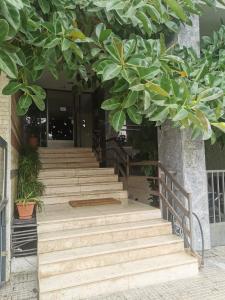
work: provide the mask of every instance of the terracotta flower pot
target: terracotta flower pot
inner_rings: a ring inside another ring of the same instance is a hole
[[[35,204],[34,202],[30,202],[25,205],[21,204],[16,204],[17,206],[19,217],[19,219],[27,220],[32,218],[32,216]]]
[[[33,148],[37,148],[39,143],[38,140],[38,138],[36,136],[32,135],[30,136],[32,137],[30,137],[28,142],[31,147]]]

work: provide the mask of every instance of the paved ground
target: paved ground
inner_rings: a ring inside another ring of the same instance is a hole
[[[181,280],[174,282],[150,286],[145,288],[131,290],[124,292],[102,297],[96,297],[91,300],[225,300],[225,247],[218,247],[207,252],[206,255],[205,267],[200,272],[199,276],[186,280]],[[9,283],[0,290],[0,300],[37,300],[37,280],[35,272],[28,274],[24,274],[14,275],[10,283]]]

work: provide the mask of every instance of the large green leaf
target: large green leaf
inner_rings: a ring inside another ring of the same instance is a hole
[[[128,95],[123,102],[123,107],[125,108],[129,108],[129,107],[134,105],[136,102],[138,98],[138,92],[136,91],[130,91]]]
[[[45,103],[43,99],[37,95],[32,95],[33,102],[35,103],[39,110],[44,111],[45,109]]]
[[[188,112],[185,108],[181,108],[173,118],[173,121],[176,122],[182,120],[188,116]]]
[[[110,64],[108,65],[104,68],[102,76],[103,76],[103,81],[111,80],[112,79],[119,75],[120,71],[121,73],[122,67],[120,65],[114,64]]]
[[[168,107],[164,107],[166,108],[156,110],[156,111],[152,116],[151,114],[150,120],[153,121],[165,121],[167,117],[169,112],[169,108]]]
[[[180,4],[175,0],[164,0],[165,2],[172,10],[181,20],[185,22],[187,20],[187,16],[186,16],[185,12]]]
[[[224,95],[224,91],[222,89],[218,88],[209,88],[211,89],[207,89],[200,93],[197,99],[197,101],[205,102],[214,101],[212,100],[217,100],[223,96]]]
[[[145,84],[146,89],[147,89],[152,92],[156,94],[158,94],[162,96],[169,97],[169,95],[167,91],[160,87],[160,85],[154,83],[149,81],[149,82]]]
[[[121,102],[120,100],[115,98],[110,98],[112,99],[108,99],[103,102],[101,106],[102,109],[107,110],[114,110],[120,107],[121,106]]]
[[[2,93],[4,95],[12,95],[19,91],[20,89],[23,85],[22,83],[14,81],[11,81],[3,88]]]
[[[20,14],[18,9],[10,3],[8,2],[1,1],[0,4],[0,9],[1,15],[5,17],[8,22],[13,28],[16,32],[19,29],[20,25]]]
[[[7,21],[3,19],[0,19],[0,43],[6,40],[7,40],[8,35],[9,31],[9,26]]]
[[[45,15],[46,14],[49,13],[50,9],[50,5],[48,0],[38,0],[39,6],[40,4],[41,9]]]
[[[15,63],[12,59],[8,53],[0,49],[0,70],[1,70],[11,78],[17,78],[18,73],[16,64]]]
[[[132,106],[127,109],[127,113],[132,122],[134,122],[136,124],[140,125],[142,122],[142,115],[138,112],[136,107],[134,106]]]
[[[22,0],[4,0],[9,3],[15,7],[20,10],[21,9],[24,7],[24,4]]]
[[[116,132],[117,131],[121,130],[121,129],[124,125],[125,124],[126,116],[123,110],[119,110],[121,111],[117,111],[113,116],[111,121],[112,125]]]
[[[19,115],[23,115],[27,113],[28,110],[32,103],[32,97],[30,95],[26,94],[22,95],[19,99],[19,100],[17,104],[17,112]]]
[[[225,134],[225,122],[217,122],[219,123],[214,122],[210,124],[224,132]]]

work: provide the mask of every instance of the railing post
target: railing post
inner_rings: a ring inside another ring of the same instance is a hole
[[[162,191],[161,177],[161,173],[160,162],[158,162],[158,178],[159,188],[158,186],[159,190],[159,202],[161,214],[162,219],[163,217],[163,208],[161,195]]]
[[[188,193],[188,198],[189,214],[189,219],[190,225],[189,223],[190,229],[190,246],[193,251],[193,217],[192,202],[192,194],[190,193]]]
[[[129,177],[130,173],[130,161],[128,153],[126,156],[126,177]]]

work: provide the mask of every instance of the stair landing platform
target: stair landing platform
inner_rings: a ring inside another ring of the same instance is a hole
[[[42,212],[37,214],[37,221],[39,225],[43,225],[45,223],[49,224],[52,222],[64,221],[68,221],[71,219],[89,218],[92,217],[108,216],[111,214],[115,215],[116,214],[126,214],[138,212],[150,212],[156,216],[154,217],[160,218],[161,216],[160,210],[133,200],[129,200],[129,205],[124,205],[118,204],[89,206],[73,208],[67,203],[49,205],[45,205]]]

